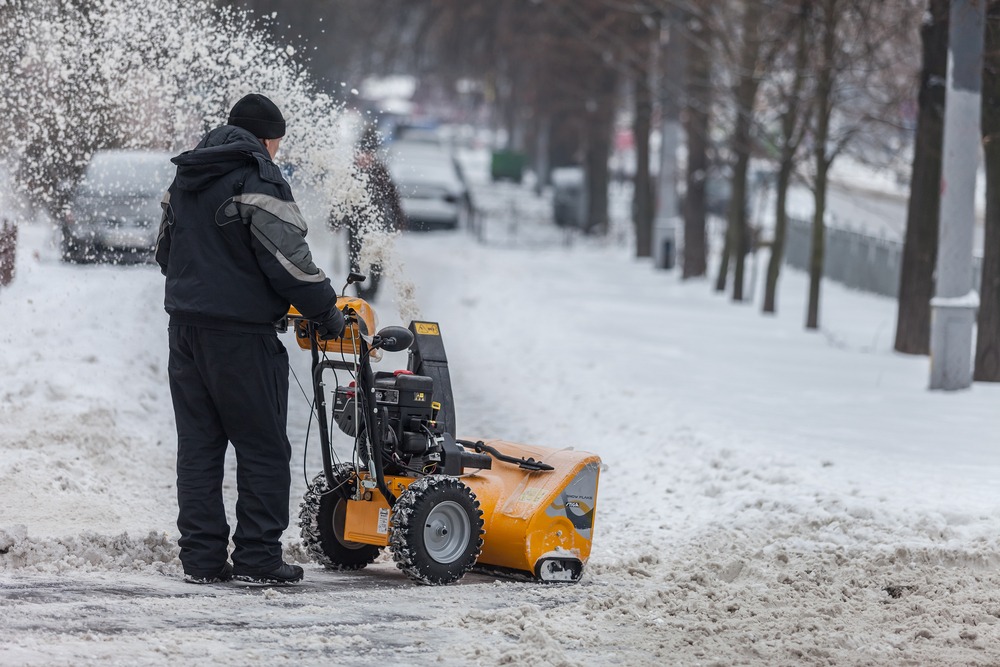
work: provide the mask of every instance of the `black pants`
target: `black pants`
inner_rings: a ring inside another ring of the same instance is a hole
[[[180,558],[186,573],[209,576],[220,571],[228,557],[229,531],[222,493],[225,457],[229,441],[233,444],[237,460],[237,526],[234,536],[233,563],[238,572],[257,573],[269,571],[282,563],[280,538],[289,521],[290,447],[286,432],[288,379],[288,358],[284,347],[275,334],[227,332],[198,326],[169,326],[169,357],[168,372],[178,434],[177,481]]]

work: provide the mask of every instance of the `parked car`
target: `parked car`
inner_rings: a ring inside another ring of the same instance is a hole
[[[402,140],[391,143],[388,148],[387,166],[400,194],[402,208],[406,216],[408,229],[425,230],[435,228],[455,229],[465,225],[471,210],[471,200],[467,186],[456,160],[449,150],[433,143]]]
[[[96,151],[75,192],[61,226],[61,247],[63,260],[78,263],[96,261],[147,261],[151,259],[155,246],[161,214],[160,203],[173,178],[175,167],[170,161],[171,154],[164,152],[130,150]]]
[[[394,129],[392,136],[395,141],[410,143],[432,144],[440,147],[445,144],[445,140],[437,126],[433,125],[424,125],[400,123]]]

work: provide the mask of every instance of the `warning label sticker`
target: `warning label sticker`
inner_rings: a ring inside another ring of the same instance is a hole
[[[389,508],[378,508],[377,532],[380,534],[387,534],[388,530],[389,512]]]
[[[438,325],[434,323],[422,322],[414,322],[416,334],[440,336],[440,334]]]
[[[535,503],[539,501],[544,497],[545,493],[544,489],[535,487],[527,487],[522,493],[516,502],[523,503]]]

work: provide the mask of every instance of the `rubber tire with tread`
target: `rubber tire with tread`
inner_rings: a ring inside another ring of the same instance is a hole
[[[459,579],[474,566],[480,554],[483,543],[483,514],[479,502],[471,490],[457,478],[443,475],[432,475],[415,480],[399,497],[393,509],[389,538],[389,545],[398,568],[418,583],[433,585],[449,584]],[[447,502],[455,503],[463,509],[469,521],[469,539],[462,552],[455,560],[447,563],[437,562],[430,553],[425,542],[425,525],[430,514],[440,505]]]
[[[303,498],[299,513],[300,533],[305,547],[312,559],[331,570],[345,571],[362,569],[375,560],[381,552],[381,547],[357,542],[349,542],[342,539],[343,525],[337,527],[335,519],[339,506],[346,503],[339,492],[330,492],[325,473],[320,473],[313,481]],[[356,480],[354,468],[352,464],[339,464],[334,467],[334,484],[346,484],[350,493],[354,491]]]

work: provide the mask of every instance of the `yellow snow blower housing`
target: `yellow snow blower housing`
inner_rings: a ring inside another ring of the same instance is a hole
[[[308,323],[294,306],[290,307],[287,320],[293,324],[297,342],[300,348],[310,350],[313,342],[324,352],[349,355],[356,355],[360,353],[360,338],[370,337],[378,330],[378,318],[373,308],[364,299],[353,297],[338,297],[337,308],[353,314],[348,322],[343,338],[331,340],[322,340],[314,333],[311,341],[308,331]]]
[[[503,463],[492,469],[475,471],[459,480],[472,491],[479,504],[483,520],[483,543],[474,567],[506,574],[532,576],[544,581],[574,581],[579,579],[590,553],[600,459],[596,455],[570,450],[550,450],[494,440],[483,444],[507,453],[522,456],[544,456],[554,470],[526,471],[511,463]],[[390,547],[392,513],[382,494],[364,494],[361,498],[347,500],[342,538],[348,542]],[[417,478],[386,476],[388,487],[401,496]],[[370,478],[362,471],[358,476],[362,485]],[[431,529],[441,532],[447,530],[447,523]],[[429,537],[438,540],[446,539],[447,535],[433,534]]]
[[[374,332],[374,311],[361,299],[344,300],[350,324],[343,341],[322,341],[315,336],[315,326],[293,311],[288,317],[301,347],[312,350],[314,394],[324,466],[307,491],[300,509],[301,534],[310,556],[331,570],[352,570],[367,566],[388,546],[398,567],[417,583],[450,584],[472,569],[548,582],[578,582],[591,552],[600,464],[600,457],[586,452],[518,444],[500,440],[459,439],[455,437],[455,410],[439,324],[432,322],[411,322],[409,328],[387,327],[371,335],[360,330],[359,317],[372,314],[363,327]],[[354,440],[353,463],[337,463],[328,433],[330,420]],[[409,350],[407,369],[390,372],[372,371],[372,354],[382,349],[392,352]],[[354,381],[329,393],[323,382],[324,372],[349,368]],[[332,392],[332,407],[325,399]]]

